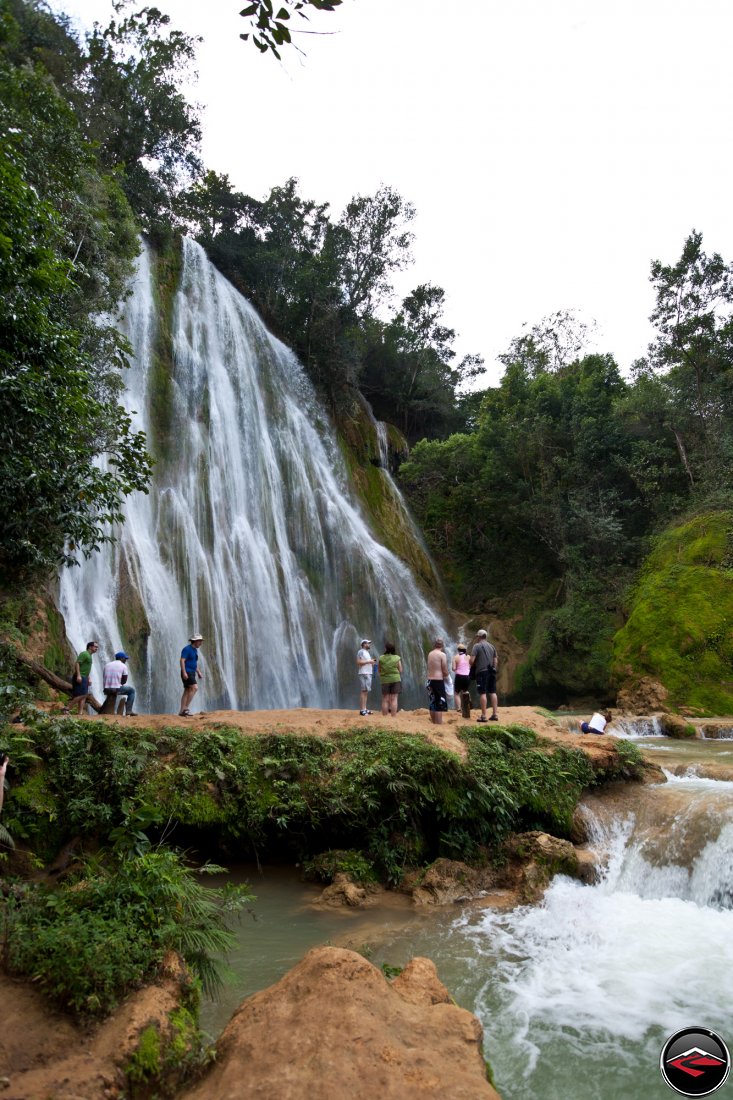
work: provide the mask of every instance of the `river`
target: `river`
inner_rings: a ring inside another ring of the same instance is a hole
[[[583,805],[593,847],[601,858],[603,873],[594,886],[557,875],[540,904],[503,912],[475,907],[434,911],[405,918],[403,914],[323,914],[309,909],[301,887],[290,879],[290,904],[268,900],[266,920],[274,919],[272,937],[277,943],[279,920],[285,921],[288,960],[278,955],[274,968],[266,963],[253,974],[252,951],[261,958],[269,953],[258,931],[254,950],[251,930],[243,925],[240,957],[234,961],[241,976],[227,994],[232,1007],[257,984],[275,980],[309,945],[347,940],[367,953],[375,964],[403,965],[414,955],[428,955],[457,1002],[479,1015],[485,1030],[485,1052],[504,1100],[642,1100],[670,1095],[658,1069],[661,1046],[671,1033],[685,1026],[711,1027],[731,1045],[733,1038],[733,782],[702,777],[694,770],[733,761],[733,742],[672,742],[660,737],[639,742],[652,759],[667,764],[684,757],[685,775],[667,772],[665,784],[627,785],[620,794],[590,796]],[[204,1014],[214,1032],[232,1008],[211,1006]],[[291,941],[289,925],[299,931]]]

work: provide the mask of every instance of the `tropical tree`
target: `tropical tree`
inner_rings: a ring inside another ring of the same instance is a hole
[[[657,330],[657,336],[645,359],[636,366],[638,376],[658,379],[658,412],[666,429],[673,434],[684,476],[691,486],[704,492],[714,487],[731,486],[731,461],[733,454],[733,265],[725,263],[718,253],[704,253],[702,234],[693,230],[685,242],[681,256],[676,264],[666,266],[659,261],[652,262],[650,278],[656,292],[656,304],[651,319]]]

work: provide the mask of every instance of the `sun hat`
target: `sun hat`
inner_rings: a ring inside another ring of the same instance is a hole
[[[128,655],[124,651],[120,651],[115,654],[115,660],[128,660]]]
[[[189,641],[192,642],[199,641],[203,641],[203,635],[197,633],[190,636]]]

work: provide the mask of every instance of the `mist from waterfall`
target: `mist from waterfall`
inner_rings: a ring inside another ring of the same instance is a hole
[[[153,255],[143,248],[122,325],[134,351],[123,401],[137,427],[147,432],[156,463],[150,494],[128,498],[118,540],[75,569],[63,571],[59,602],[71,643],[80,650],[93,637],[100,642],[100,661],[109,659],[120,646],[127,648],[140,711],[177,711],[180,694],[178,655],[194,630],[204,634],[200,665],[204,673],[196,703],[207,709],[357,706],[356,656],[362,636],[372,638],[379,653],[385,639],[394,639],[404,660],[407,704],[424,703],[424,656],[426,644],[443,627],[406,566],[374,538],[351,489],[332,426],[294,353],[269,333],[252,307],[211,265],[201,247],[185,239],[171,334],[173,373],[162,380],[156,357],[160,344]],[[94,690],[100,691],[101,668],[93,668]]]

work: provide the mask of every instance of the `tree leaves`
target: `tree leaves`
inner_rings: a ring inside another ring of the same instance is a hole
[[[312,8],[319,11],[333,12],[343,0],[287,0],[274,15],[273,0],[254,0],[239,12],[240,16],[248,20],[253,30],[239,35],[243,41],[248,41],[251,35],[252,44],[262,53],[270,52],[280,60],[281,56],[277,47],[292,43],[291,31],[284,22],[290,19],[291,13],[299,15],[303,19],[308,19],[307,9]],[[300,32],[304,33],[319,33],[317,32]],[[258,33],[253,32],[255,27]]]

